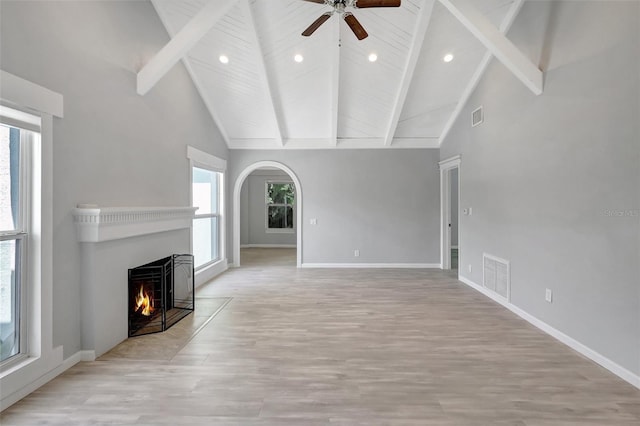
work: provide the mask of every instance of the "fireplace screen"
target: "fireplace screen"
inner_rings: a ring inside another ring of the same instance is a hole
[[[159,332],[166,330],[193,311],[195,307],[194,296],[194,275],[193,256],[189,254],[177,254],[129,270],[128,278],[129,310],[128,319],[129,337]]]

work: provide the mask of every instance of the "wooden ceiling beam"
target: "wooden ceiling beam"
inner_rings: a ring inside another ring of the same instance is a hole
[[[273,118],[276,133],[275,138],[279,146],[284,146],[283,133],[283,114],[276,101],[273,91],[273,83],[269,76],[259,35],[257,32],[256,21],[251,7],[250,0],[245,0],[241,2],[243,12],[249,19],[249,27],[251,27],[251,33],[252,41],[256,48],[253,52],[258,65],[258,73],[265,89],[269,101],[269,105]]]
[[[413,38],[409,49],[409,53],[401,81],[400,87],[392,110],[391,118],[389,123],[384,141],[384,146],[389,146],[393,143],[394,137],[399,121],[402,109],[406,101],[407,96],[420,55],[425,36],[430,23],[433,10],[434,2],[427,0],[422,4],[413,34]]]
[[[448,120],[439,138],[439,146],[444,141],[466,105],[485,72],[493,56],[491,52],[487,51],[466,87],[452,114]],[[520,11],[523,5],[525,0],[515,0],[506,15],[503,19],[500,26],[500,32],[504,34],[508,32]]]
[[[185,56],[195,44],[201,40],[221,18],[227,14],[227,13],[238,0],[210,0],[198,14],[193,17],[137,74],[137,94],[144,95],[150,91],[155,85],[173,66]]]
[[[494,25],[468,0],[439,0],[441,4],[447,8],[473,35],[527,87],[535,94],[539,95],[543,93],[543,72],[535,65]]]

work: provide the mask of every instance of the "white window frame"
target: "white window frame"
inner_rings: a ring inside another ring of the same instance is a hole
[[[63,347],[53,347],[53,201],[53,125],[54,117],[63,118],[63,96],[50,90],[0,69],[0,104],[18,112],[27,112],[30,116],[40,118],[40,134],[39,143],[32,144],[32,158],[39,162],[32,167],[31,196],[28,254],[29,261],[27,306],[26,331],[26,357],[0,372],[0,412],[56,376],[76,362],[76,357],[63,363]]]
[[[265,183],[264,197],[265,201],[265,233],[284,234],[291,234],[296,232],[296,216],[294,211],[293,218],[292,228],[269,228],[269,206],[281,206],[286,207],[291,206],[295,211],[295,204],[269,203],[268,188],[270,184],[291,184],[294,188],[294,195],[296,190],[293,182],[284,180],[266,180]]]
[[[218,213],[201,215],[195,214],[194,219],[209,217],[218,217],[218,258],[196,268],[196,286],[200,285],[227,269],[226,248],[226,220],[225,205],[226,172],[227,164],[226,160],[220,158],[200,150],[191,146],[187,146],[187,157],[189,160],[189,183],[190,205],[193,205],[193,169],[195,167],[219,173],[218,186]],[[193,254],[193,224],[190,231],[190,241],[191,251]]]
[[[33,197],[40,197],[39,190],[33,186],[33,176],[42,168],[39,156],[34,155],[40,145],[40,118],[8,108],[0,106],[0,123],[20,131],[19,184],[19,212],[18,221],[13,231],[0,232],[0,241],[20,241],[19,263],[16,278],[16,287],[18,295],[18,302],[19,352],[15,355],[0,363],[0,372],[6,371],[24,361],[30,355],[28,327],[30,320],[30,314],[34,307],[30,295],[34,292],[33,288],[35,284],[30,278],[34,273],[35,265],[29,249],[32,236],[31,229],[32,222],[31,207]]]

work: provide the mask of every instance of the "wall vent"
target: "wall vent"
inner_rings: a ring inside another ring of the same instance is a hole
[[[483,286],[507,301],[510,301],[510,266],[509,261],[484,253],[483,256]]]
[[[483,109],[481,105],[480,107],[473,111],[472,114],[472,127],[478,126],[478,125],[482,123],[484,118],[483,113]]]

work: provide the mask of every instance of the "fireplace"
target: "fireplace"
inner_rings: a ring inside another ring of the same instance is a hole
[[[189,254],[175,254],[171,256],[128,270],[128,296],[129,300],[128,315],[128,336],[130,337],[165,331],[180,320],[194,311],[195,306],[194,297],[194,269],[193,256]]]

